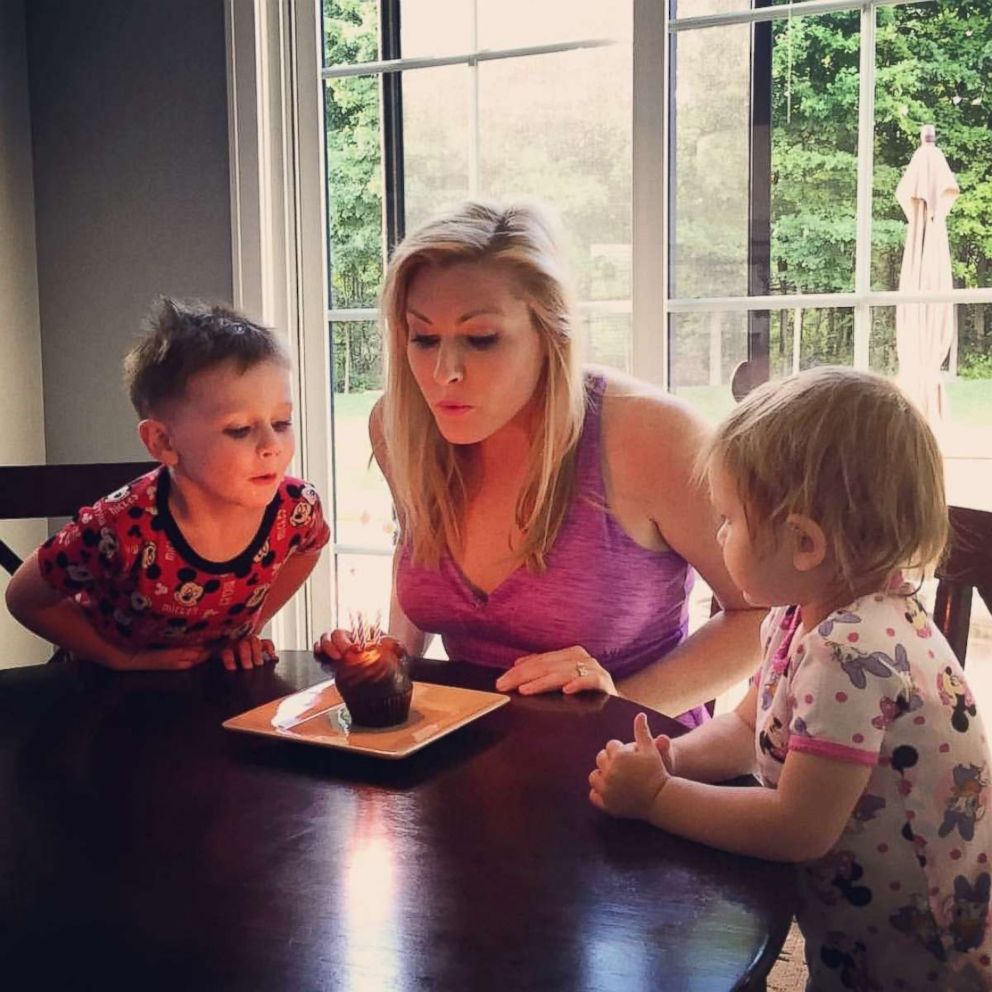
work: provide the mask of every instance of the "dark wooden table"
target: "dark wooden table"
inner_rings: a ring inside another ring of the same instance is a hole
[[[187,673],[122,675],[75,663],[0,671],[0,983],[4,989],[255,990],[595,990],[760,988],[789,926],[792,871],[783,866],[715,852],[635,823],[610,820],[588,805],[586,779],[598,748],[611,736],[629,737],[635,705],[612,697],[513,697],[510,704],[397,763],[231,733],[219,726],[225,718],[328,677],[306,652],[286,652],[277,666],[232,674],[213,664]],[[490,689],[495,673],[469,665],[419,662],[414,678]],[[656,733],[677,727],[660,716],[652,720]]]

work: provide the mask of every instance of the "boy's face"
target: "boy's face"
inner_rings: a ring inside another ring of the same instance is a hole
[[[791,537],[787,525],[780,526],[767,542],[757,543],[753,538],[734,478],[717,462],[708,470],[712,503],[722,519],[717,536],[728,572],[748,603],[759,608],[802,602],[798,595],[804,582],[794,566]]]
[[[228,504],[245,508],[264,508],[273,498],[296,451],[288,370],[277,362],[266,361],[240,372],[231,362],[198,373],[189,380],[184,397],[161,421],[169,438],[170,450],[160,457],[170,467],[180,484],[191,485],[217,504]]]

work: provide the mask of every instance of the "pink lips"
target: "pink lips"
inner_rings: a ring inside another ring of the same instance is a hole
[[[276,480],[276,473],[271,473],[269,474],[252,477],[251,482],[261,485],[268,485]]]
[[[435,404],[435,408],[442,413],[455,416],[467,413],[473,409],[471,405],[460,404],[448,401],[442,401]]]

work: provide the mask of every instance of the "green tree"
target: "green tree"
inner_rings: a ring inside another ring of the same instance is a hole
[[[378,78],[373,76],[333,78],[325,83],[327,207],[329,234],[329,295],[333,308],[374,307],[382,272],[382,184]],[[375,0],[323,0],[324,59],[326,66],[370,61],[378,58],[378,6]],[[338,322],[331,331],[335,391],[377,388],[380,380],[381,350],[377,329],[370,323]]]
[[[948,220],[955,284],[962,286],[989,286],[992,253],[992,11],[987,0],[961,0],[957,3],[879,8],[877,15],[872,282],[877,289],[896,289],[906,227],[894,190],[918,143],[921,124],[934,123],[940,145],[963,191]],[[774,27],[772,277],[775,292],[839,292],[853,289],[855,235],[859,34],[856,14],[840,13],[778,21]],[[844,360],[850,351],[854,320],[850,312],[832,312],[829,320],[812,321],[804,330],[804,361]],[[959,327],[959,354],[965,365],[990,350],[982,306],[968,307]],[[875,364],[891,368],[894,362],[892,312],[882,312],[873,339]],[[783,356],[786,338],[781,322],[773,324],[773,347]]]

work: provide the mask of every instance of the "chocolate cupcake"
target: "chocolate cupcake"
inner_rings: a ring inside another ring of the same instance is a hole
[[[347,651],[337,668],[335,680],[339,692],[348,709],[353,725],[378,728],[400,724],[407,719],[412,696],[412,684],[408,674],[405,653],[399,642],[389,636],[361,640]]]

